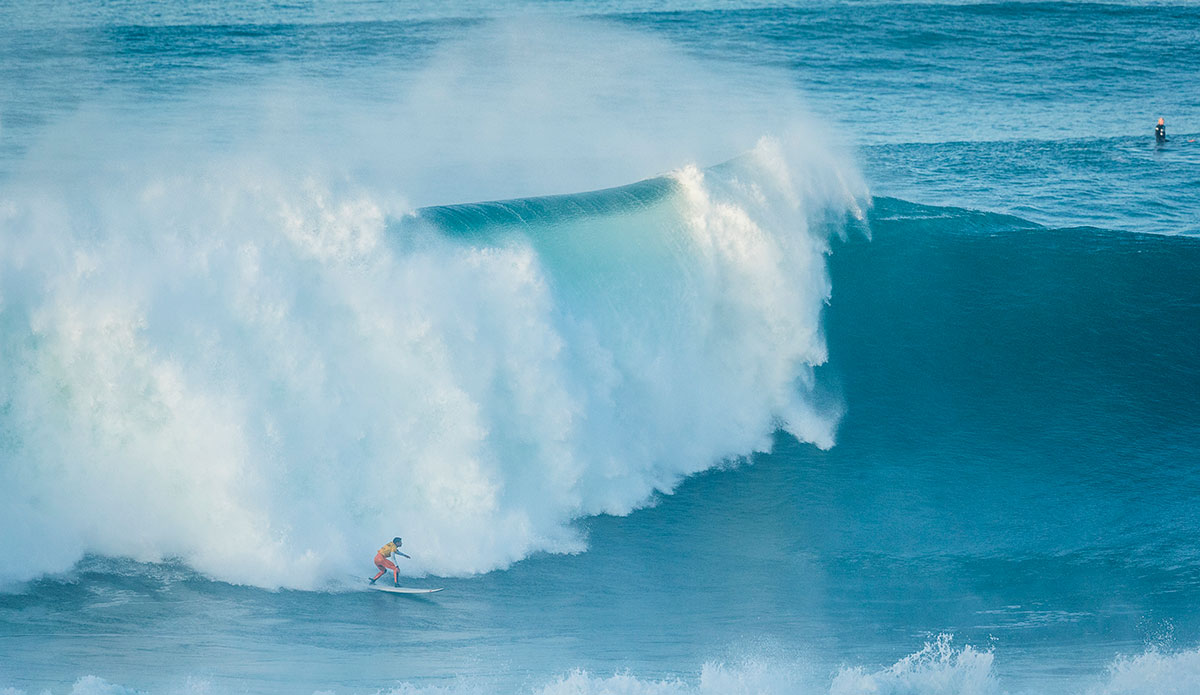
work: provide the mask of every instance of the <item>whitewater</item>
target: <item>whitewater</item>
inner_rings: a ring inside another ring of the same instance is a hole
[[[129,221],[107,218],[102,207],[120,199],[103,185],[79,220],[80,238],[47,233],[38,218],[70,214],[58,200],[15,212],[5,249],[6,397],[11,465],[6,468],[6,547],[5,580],[23,580],[68,569],[87,551],[150,562],[176,557],[217,579],[268,587],[313,588],[352,569],[374,540],[399,527],[425,540],[414,571],[456,575],[499,569],[536,551],[572,552],[584,548],[568,521],[601,513],[623,515],[716,461],[767,449],[775,426],[828,448],[837,414],[814,407],[804,388],[825,356],[818,316],[830,289],[823,263],[828,241],[804,230],[808,205],[798,197],[775,147],[765,144],[727,173],[686,168],[654,183],[650,192],[614,190],[595,195],[621,200],[612,213],[548,213],[544,224],[504,203],[473,211],[484,220],[466,243],[449,210],[394,213],[362,194],[337,195],[315,182],[296,182],[295,194],[238,179],[197,200],[198,176],[136,188]],[[816,193],[854,208],[852,194],[836,186]],[[772,235],[787,222],[801,230],[794,238]],[[508,214],[520,221],[523,231],[509,231]],[[120,236],[96,238],[92,225]]]
[[[709,3],[702,7],[658,2],[276,5],[205,2],[186,7],[28,0],[0,8],[0,425],[0,693],[568,693],[1091,694],[1200,692],[1200,477],[1200,226],[1196,8],[1168,3]],[[377,547],[403,535],[402,581],[446,590],[424,599],[362,591]],[[1172,141],[1155,148],[1148,124],[1164,113]]]

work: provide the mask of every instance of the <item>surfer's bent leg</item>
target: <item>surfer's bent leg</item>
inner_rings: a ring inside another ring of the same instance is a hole
[[[379,571],[372,579],[371,581],[375,581],[388,570],[391,569],[396,577],[395,581],[398,583],[398,570],[397,566],[381,554],[377,553],[374,562]]]

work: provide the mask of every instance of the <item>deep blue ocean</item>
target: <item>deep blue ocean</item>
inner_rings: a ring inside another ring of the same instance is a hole
[[[1193,695],[1200,692],[1200,5],[1190,2],[897,2],[869,0],[292,1],[6,0],[0,3],[0,694],[765,695]],[[365,588],[377,547],[403,536],[402,583],[444,592],[402,597]]]

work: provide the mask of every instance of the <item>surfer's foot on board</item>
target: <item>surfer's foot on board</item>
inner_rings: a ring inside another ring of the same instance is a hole
[[[374,584],[376,583],[377,578],[372,578],[370,579],[369,580],[369,584],[373,585]]]

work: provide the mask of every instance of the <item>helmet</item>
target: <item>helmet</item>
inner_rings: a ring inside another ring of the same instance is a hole
[[[393,543],[398,546],[402,544],[402,540],[400,537],[396,537],[392,539]]]

